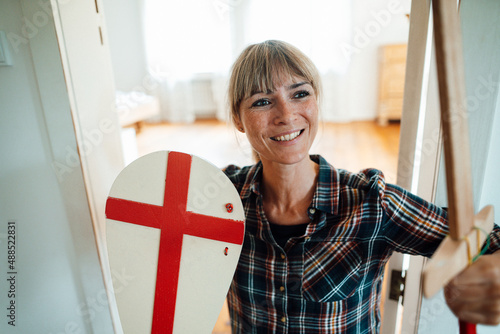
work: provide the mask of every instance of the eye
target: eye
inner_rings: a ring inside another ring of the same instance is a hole
[[[310,94],[309,92],[305,90],[301,90],[301,91],[296,92],[293,97],[296,98],[300,98],[298,99],[303,98],[309,96]]]
[[[266,99],[260,99],[256,100],[256,101],[252,103],[252,107],[258,107],[265,106],[270,104],[270,101]]]

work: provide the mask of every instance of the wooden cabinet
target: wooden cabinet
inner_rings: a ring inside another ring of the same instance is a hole
[[[406,60],[407,44],[381,45],[379,52],[379,86],[377,121],[382,125],[386,125],[389,120],[400,120],[402,112],[404,89],[404,83]]]

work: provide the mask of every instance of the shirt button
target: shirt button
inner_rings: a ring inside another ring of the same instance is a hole
[[[281,257],[281,259],[285,259],[286,257],[282,252]]]
[[[310,214],[314,214],[316,211],[316,209],[311,207],[310,209],[309,207],[309,212]]]
[[[281,292],[285,291],[285,287],[284,286],[280,286],[280,288],[279,288]]]
[[[286,317],[283,316],[281,319],[281,320],[284,324],[286,321]]]

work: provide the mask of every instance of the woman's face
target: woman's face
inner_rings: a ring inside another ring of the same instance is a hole
[[[258,92],[243,100],[240,105],[240,119],[236,121],[236,126],[245,132],[251,145],[258,153],[263,162],[267,161],[285,164],[293,164],[309,158],[309,150],[317,133],[318,125],[318,107],[316,95],[311,84],[301,77],[278,77],[280,83],[275,85],[276,91]]]

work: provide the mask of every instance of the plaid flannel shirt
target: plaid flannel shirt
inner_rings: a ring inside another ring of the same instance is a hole
[[[430,257],[447,233],[446,211],[411,194],[399,187],[385,183],[384,175],[376,169],[366,169],[356,174],[334,168],[320,156],[310,156],[320,167],[317,187],[308,212],[311,220],[304,235],[289,239],[283,250],[275,241],[263,209],[262,198],[259,185],[262,168],[261,163],[243,168],[230,165],[224,170],[240,193],[246,215],[246,227],[244,244],[237,269],[228,296],[228,301],[233,333],[378,333],[380,326],[379,304],[384,267],[394,251]],[[492,237],[492,248],[499,249],[498,228],[496,236]]]

